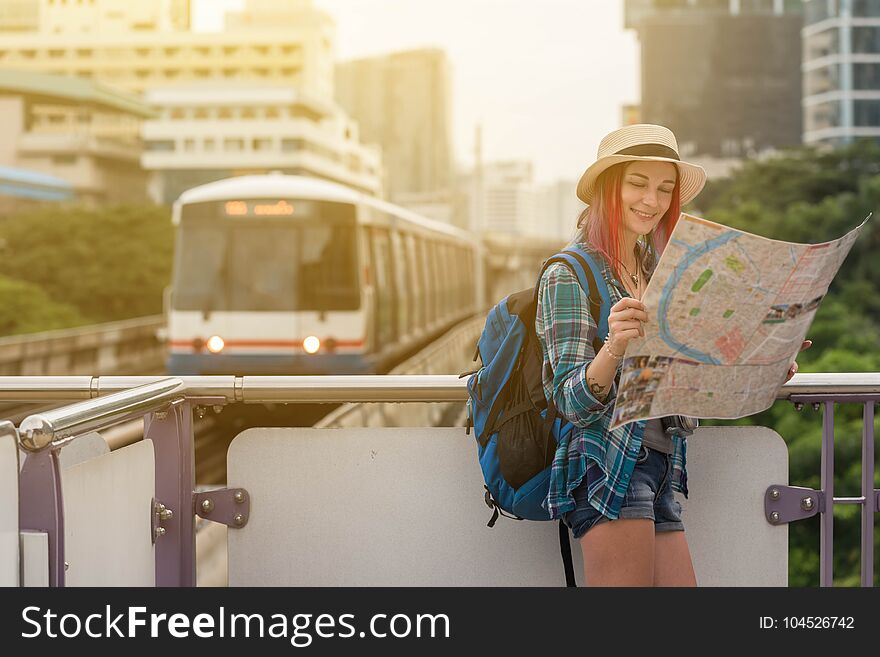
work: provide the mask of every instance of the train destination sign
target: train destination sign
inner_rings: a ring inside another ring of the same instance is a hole
[[[232,200],[224,202],[224,211],[226,216],[292,216],[295,212],[295,208],[289,201],[283,200],[251,200],[247,201],[239,200]]]

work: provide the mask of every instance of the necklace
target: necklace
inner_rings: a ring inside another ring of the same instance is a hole
[[[620,263],[621,265],[629,276],[635,286],[638,287],[639,283],[639,275],[631,273],[621,259]],[[636,254],[636,270],[641,274],[641,264],[640,259],[637,252]]]
[[[631,273],[625,265],[621,262],[621,265],[629,276],[631,280],[632,280],[634,285],[638,286],[639,284],[639,279],[638,275]]]

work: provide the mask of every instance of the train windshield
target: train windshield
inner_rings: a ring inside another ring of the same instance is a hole
[[[182,210],[176,252],[173,305],[178,310],[223,311],[313,311],[354,310],[360,306],[355,236],[354,205],[339,203],[274,199],[201,203],[185,206]]]

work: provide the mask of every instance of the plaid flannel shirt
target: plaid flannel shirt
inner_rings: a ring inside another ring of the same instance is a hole
[[[592,343],[598,329],[590,313],[586,294],[572,271],[560,262],[547,268],[540,282],[535,326],[543,354],[542,378],[545,396],[553,401],[559,414],[575,427],[557,446],[551,470],[550,490],[544,505],[554,519],[575,508],[572,492],[586,476],[589,499],[592,505],[606,517],[614,519],[618,517],[640,449],[646,421],[628,423],[614,430],[609,430],[619,377],[619,369],[607,399],[603,404],[591,394],[587,382],[587,369],[595,355]],[[673,434],[672,473],[672,488],[687,497],[686,438]],[[625,296],[630,296],[603,257],[587,244],[577,243],[600,263],[612,306]]]

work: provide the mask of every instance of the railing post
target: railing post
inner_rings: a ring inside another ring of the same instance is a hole
[[[58,454],[58,449],[50,445],[40,451],[28,452],[20,474],[19,507],[20,527],[22,531],[45,532],[48,536],[49,564],[49,587],[65,587],[64,522],[62,492]]]
[[[876,496],[874,488],[874,400],[864,402],[863,425],[862,476],[862,494],[865,500],[862,506],[861,541],[861,583],[863,587],[873,587],[873,552],[874,514],[876,510]]]
[[[834,498],[834,401],[824,401],[824,408],[822,448],[821,461],[821,487],[826,501],[824,511],[821,516],[820,533],[820,586],[827,587],[833,586],[833,520]]]
[[[156,585],[167,587],[183,586],[190,587],[195,586],[195,519],[193,507],[194,473],[194,460],[192,407],[190,401],[182,399],[170,404],[166,409],[149,414],[144,419],[144,439],[152,440],[155,452],[155,483],[157,500],[173,511],[172,517],[163,523],[164,533],[156,539]]]

